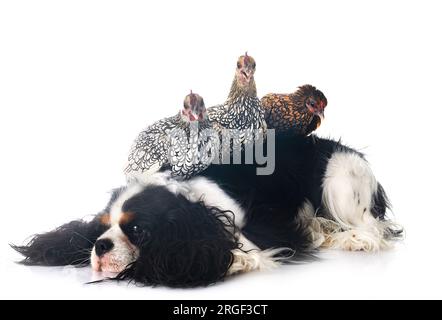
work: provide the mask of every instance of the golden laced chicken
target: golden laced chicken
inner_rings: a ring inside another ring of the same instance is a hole
[[[327,105],[327,100],[323,93],[311,85],[302,85],[294,93],[288,94],[268,94],[261,99],[262,106],[265,110],[265,118],[269,129],[274,129],[278,132],[291,132],[302,135],[308,135],[317,129],[320,125],[324,117],[324,110]]]

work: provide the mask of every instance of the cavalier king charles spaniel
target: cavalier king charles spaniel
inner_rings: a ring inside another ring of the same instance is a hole
[[[134,180],[126,186],[114,190],[107,206],[90,221],[79,220],[70,222],[50,232],[36,235],[25,246],[12,246],[26,258],[21,262],[28,265],[58,266],[63,265],[91,266],[93,270],[113,273],[112,280],[132,280],[143,285],[161,285],[173,287],[186,287],[205,286],[219,281],[230,275],[252,271],[273,269],[282,264],[312,258],[321,247],[356,251],[377,251],[390,247],[394,240],[401,237],[402,229],[386,217],[389,202],[383,188],[377,181],[362,154],[333,140],[319,138],[313,135],[307,137],[278,135],[276,141],[275,170],[272,175],[256,175],[256,165],[213,165],[201,174],[188,180],[172,179],[169,172],[164,171]]]

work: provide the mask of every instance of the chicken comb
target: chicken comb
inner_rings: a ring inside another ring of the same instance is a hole
[[[248,53],[246,50],[244,57],[244,63],[247,64],[248,64],[250,59],[248,55]]]
[[[196,102],[196,95],[192,92],[194,91],[190,90],[189,99],[191,101],[189,101],[191,105],[194,105]]]

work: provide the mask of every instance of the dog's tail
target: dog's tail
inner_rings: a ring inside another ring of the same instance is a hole
[[[387,225],[384,235],[386,239],[391,240],[401,240],[404,236],[404,231],[403,227],[389,220],[387,216],[387,212],[388,210],[392,211],[391,204],[386,193],[384,189],[380,183],[378,183],[376,192],[373,195],[372,201],[373,205],[371,212],[373,216],[381,221]]]

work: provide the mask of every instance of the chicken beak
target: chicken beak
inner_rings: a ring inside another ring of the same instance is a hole
[[[245,78],[247,80],[245,81],[250,81],[253,75],[254,70],[250,68],[246,67],[244,67],[241,71],[241,72]]]
[[[199,117],[200,116],[196,115],[191,111],[189,114],[189,117],[190,121],[195,121],[199,119]]]
[[[315,111],[315,116],[316,114],[319,118],[320,116],[321,122],[324,121],[325,116],[324,115],[324,110],[322,109],[323,110],[319,110]]]

